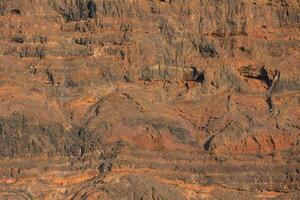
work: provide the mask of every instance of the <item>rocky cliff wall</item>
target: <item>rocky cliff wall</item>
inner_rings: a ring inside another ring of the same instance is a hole
[[[52,0],[0,0],[0,186],[0,199],[171,199],[298,199],[300,186],[299,142],[300,124],[300,65],[300,2],[296,0],[255,0],[251,1],[231,0]]]

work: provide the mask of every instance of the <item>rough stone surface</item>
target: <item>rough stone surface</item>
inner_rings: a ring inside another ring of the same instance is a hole
[[[0,0],[0,199],[64,199],[145,200],[254,199],[300,199],[300,1],[294,0],[141,0]]]

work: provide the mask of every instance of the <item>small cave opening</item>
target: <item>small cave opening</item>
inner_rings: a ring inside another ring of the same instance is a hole
[[[198,71],[194,66],[193,68],[193,77],[194,81],[200,83],[204,83],[205,80],[205,76],[204,71]]]
[[[252,65],[248,65],[243,67],[239,70],[241,76],[243,76],[247,78],[260,80],[261,81],[269,88],[272,86],[272,80],[271,80],[267,70],[263,67],[258,68],[256,67],[250,66]]]
[[[10,12],[11,14],[16,15],[21,15],[21,11],[18,9],[12,9]]]
[[[97,7],[95,3],[91,0],[87,3],[88,15],[89,18],[94,18],[96,17]]]
[[[211,136],[205,143],[203,146],[206,151],[209,151],[210,149],[211,143],[214,137],[215,136]]]
[[[272,82],[269,77],[268,73],[264,67],[262,67],[259,71],[259,76],[256,78],[264,82],[266,83],[264,84],[266,84],[268,88],[270,88],[272,84]]]
[[[199,83],[204,83],[205,79],[204,72],[200,72],[196,78],[195,81]]]

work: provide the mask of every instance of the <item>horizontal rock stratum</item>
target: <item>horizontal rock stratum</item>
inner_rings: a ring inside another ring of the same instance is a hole
[[[63,199],[142,200],[287,199],[300,199],[300,4],[298,0],[73,0],[0,0],[0,199]]]

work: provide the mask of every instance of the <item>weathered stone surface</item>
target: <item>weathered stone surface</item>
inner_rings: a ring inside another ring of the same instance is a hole
[[[0,0],[0,199],[126,199],[130,200],[187,199],[299,199],[300,181],[300,70],[300,3],[296,0],[277,1],[257,0],[252,1],[236,0],[228,1],[210,0],[44,0]]]

